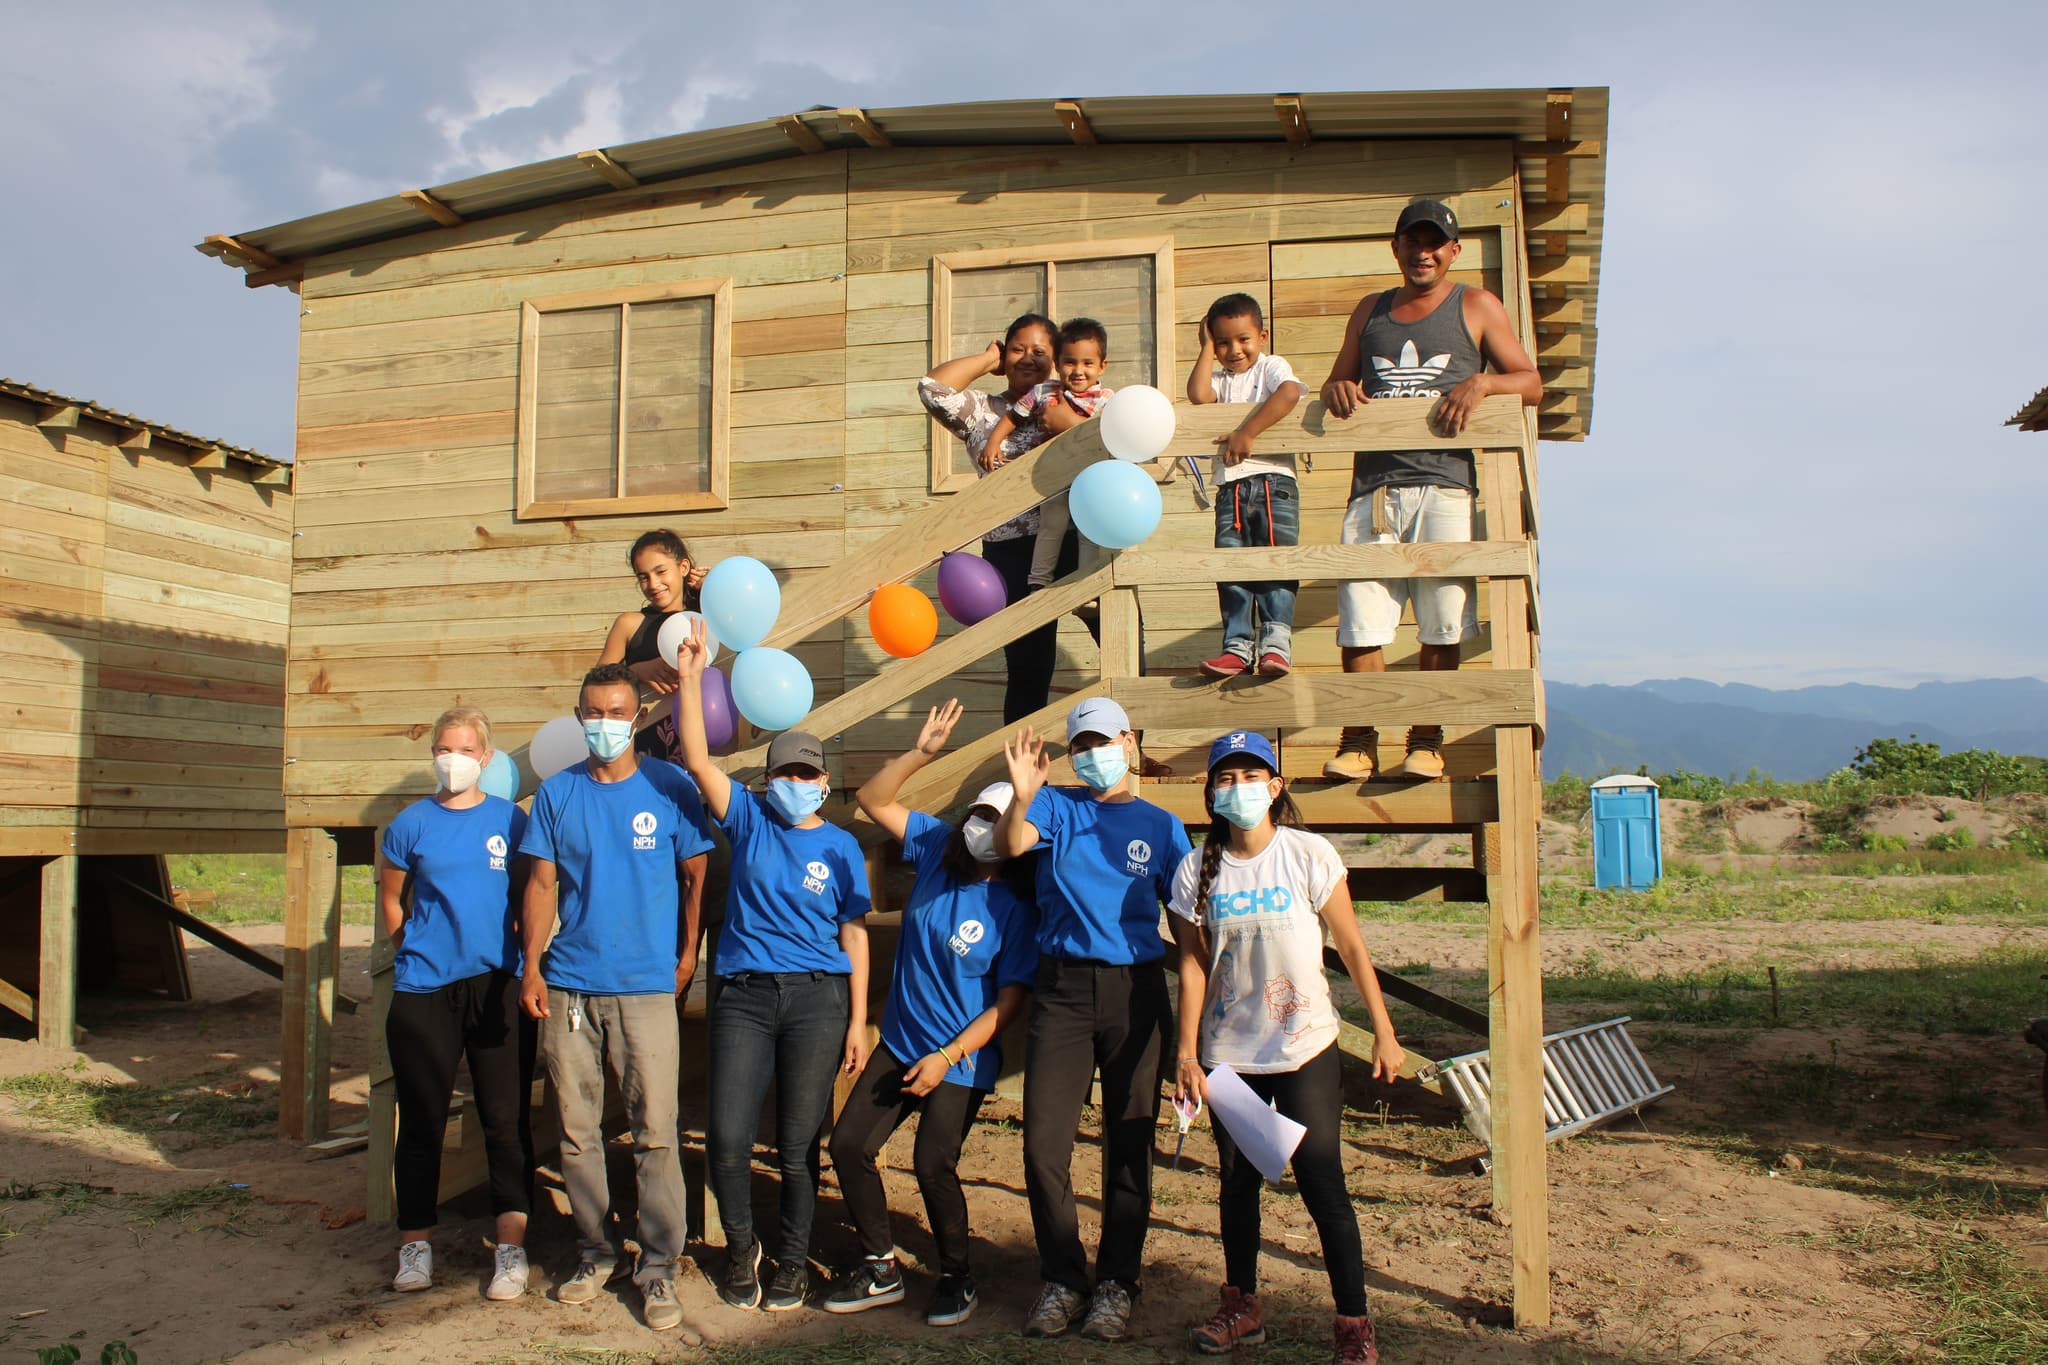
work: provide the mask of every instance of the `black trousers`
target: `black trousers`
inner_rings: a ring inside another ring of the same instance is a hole
[[[495,970],[427,992],[395,991],[385,1026],[396,1091],[399,1121],[394,1156],[394,1177],[399,1228],[411,1231],[435,1226],[443,1141],[457,1067],[466,1058],[474,1092],[473,1103],[484,1130],[493,1214],[530,1212],[534,1159],[528,1102],[536,1055],[537,1024],[518,1008],[518,979]]]
[[[964,1142],[987,1091],[947,1082],[921,1098],[902,1092],[908,1065],[878,1043],[843,1107],[829,1139],[833,1166],[865,1255],[879,1257],[890,1254],[894,1245],[887,1202],[875,1158],[890,1136],[914,1113],[919,1115],[913,1158],[916,1177],[937,1247],[941,1275],[966,1275],[969,1271],[968,1212],[957,1168]]]
[[[1011,726],[1047,705],[1057,660],[1058,621],[1054,621],[1003,647],[1007,677],[1004,705],[1004,725]],[[1027,536],[1005,541],[983,541],[981,554],[1001,575],[1009,605],[1021,602],[1029,591],[1028,578],[1036,539]],[[1072,573],[1078,564],[1078,536],[1070,530],[1056,566],[1056,577]]]
[[[1099,1068],[1102,1094],[1102,1228],[1096,1263],[1096,1282],[1114,1280],[1137,1292],[1151,1208],[1151,1177],[1160,1093],[1159,1063],[1162,1031],[1170,1017],[1163,967],[1158,962],[1128,966],[1086,964],[1047,957],[1041,960],[1029,1027],[1024,1102],[1025,1176],[1042,1276],[1085,1295],[1090,1291],[1086,1254],[1080,1239],[1070,1166],[1080,1117]]]
[[[1291,1161],[1296,1184],[1319,1234],[1338,1315],[1363,1317],[1368,1311],[1359,1224],[1345,1184],[1341,1146],[1341,1054],[1335,1043],[1293,1072],[1258,1075],[1239,1073],[1256,1095],[1308,1129]],[[1213,1123],[1221,1176],[1220,1218],[1227,1283],[1248,1294],[1255,1292],[1260,1236],[1260,1172],[1242,1155],[1221,1121]]]

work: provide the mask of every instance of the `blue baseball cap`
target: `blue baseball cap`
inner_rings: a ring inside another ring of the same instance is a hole
[[[1132,729],[1127,715],[1120,705],[1108,697],[1093,697],[1083,701],[1070,710],[1066,726],[1067,739],[1070,744],[1079,734],[1090,733],[1114,738]]]
[[[1212,743],[1206,768],[1212,772],[1221,762],[1238,757],[1249,757],[1258,759],[1271,771],[1278,774],[1279,767],[1274,749],[1264,735],[1257,732],[1234,731],[1220,737]]]

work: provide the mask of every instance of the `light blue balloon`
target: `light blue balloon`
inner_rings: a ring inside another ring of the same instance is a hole
[[[481,775],[478,784],[486,794],[499,797],[506,800],[516,800],[521,778],[517,763],[504,750],[497,750]]]
[[[1069,500],[1071,519],[1085,537],[1106,549],[1124,549],[1141,543],[1157,529],[1163,512],[1163,500],[1153,476],[1142,466],[1121,461],[1102,461],[1086,467],[1071,485]]]
[[[786,651],[770,648],[750,648],[740,653],[731,667],[730,683],[735,705],[750,722],[762,729],[779,731],[794,727],[810,710],[814,696],[813,681],[802,663]]]
[[[718,562],[708,573],[701,590],[702,611],[718,639],[738,652],[754,647],[772,630],[780,607],[780,589],[772,571],[759,560],[745,556],[732,556]]]

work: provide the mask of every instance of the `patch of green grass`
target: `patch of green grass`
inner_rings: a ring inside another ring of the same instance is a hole
[[[194,906],[201,918],[224,924],[282,922],[286,901],[284,858],[282,854],[172,854],[168,860],[172,884],[180,889],[212,893],[212,903]],[[370,925],[375,904],[373,868],[358,866],[341,868],[343,923]]]
[[[165,1085],[124,1084],[64,1074],[41,1072],[0,1078],[0,1091],[25,1101],[18,1112],[31,1123],[50,1128],[75,1128],[94,1124],[125,1129],[145,1136],[184,1135],[221,1141],[254,1134],[276,1123],[278,1099],[276,1089],[218,1072]]]
[[[1984,1232],[1964,1226],[1937,1239],[1931,1253],[1899,1278],[1933,1309],[1933,1321],[1912,1334],[1882,1333],[1854,1358],[1861,1365],[1883,1365],[1928,1359],[1927,1347],[1952,1365],[2033,1365],[2048,1358],[2048,1286],[2011,1251]]]

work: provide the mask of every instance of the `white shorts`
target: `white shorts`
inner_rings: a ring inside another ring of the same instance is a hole
[[[1466,577],[1351,581],[1340,586],[1338,645],[1353,648],[1385,646],[1394,640],[1404,605],[1412,605],[1421,644],[1437,646],[1457,644],[1478,634],[1473,580]],[[1386,488],[1391,531],[1375,535],[1372,528],[1374,496],[1351,500],[1342,523],[1341,541],[1346,544],[1460,542],[1471,541],[1473,495],[1467,490],[1417,485]]]

